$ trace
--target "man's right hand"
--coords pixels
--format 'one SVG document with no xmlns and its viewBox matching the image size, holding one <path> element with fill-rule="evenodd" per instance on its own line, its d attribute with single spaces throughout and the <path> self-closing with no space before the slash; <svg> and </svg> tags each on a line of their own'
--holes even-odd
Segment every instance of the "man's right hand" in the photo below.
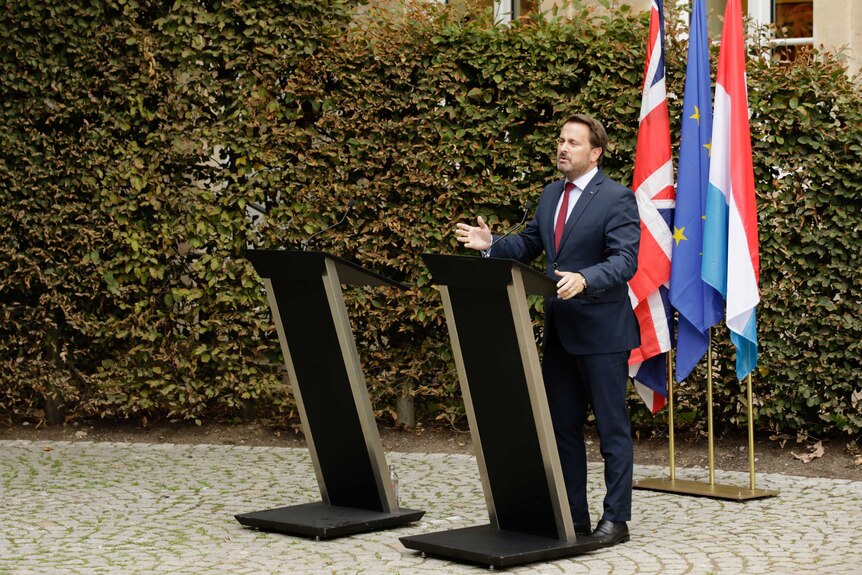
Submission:
<svg viewBox="0 0 862 575">
<path fill-rule="evenodd" d="M 475 250 L 484 251 L 490 248 L 492 241 L 492 235 L 488 227 L 480 215 L 477 219 L 477 226 L 471 226 L 467 224 L 459 223 L 456 226 L 456 239 L 466 247 Z"/>
</svg>

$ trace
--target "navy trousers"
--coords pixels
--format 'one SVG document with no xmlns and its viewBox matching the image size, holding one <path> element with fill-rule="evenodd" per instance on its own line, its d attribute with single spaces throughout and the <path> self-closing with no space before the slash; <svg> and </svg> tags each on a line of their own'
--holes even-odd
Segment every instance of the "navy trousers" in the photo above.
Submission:
<svg viewBox="0 0 862 575">
<path fill-rule="evenodd" d="M 587 480 L 587 462 L 583 431 L 589 406 L 593 407 L 602 455 L 605 463 L 604 476 L 606 488 L 602 519 L 613 521 L 627 521 L 631 520 L 633 463 L 633 448 L 628 410 L 626 402 L 628 378 L 628 352 L 588 355 L 572 355 L 565 350 L 554 332 L 546 335 L 543 363 L 543 375 L 573 521 L 578 522 L 590 522 L 586 488 Z"/>
</svg>

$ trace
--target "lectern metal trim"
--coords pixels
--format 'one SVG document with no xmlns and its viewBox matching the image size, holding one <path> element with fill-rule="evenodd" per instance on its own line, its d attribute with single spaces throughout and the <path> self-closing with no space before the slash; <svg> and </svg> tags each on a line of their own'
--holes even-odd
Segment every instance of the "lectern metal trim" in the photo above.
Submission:
<svg viewBox="0 0 862 575">
<path fill-rule="evenodd" d="M 521 328 L 516 330 L 522 361 L 542 458 L 545 464 L 545 470 L 549 491 L 557 495 L 551 499 L 559 537 L 562 541 L 573 542 L 576 537 L 568 501 L 551 417 L 540 363 L 536 346 L 531 337 L 529 341 L 525 338 L 533 333 L 523 276 L 519 268 L 512 267 L 513 282 L 507 287 L 515 325 Z"/>
<path fill-rule="evenodd" d="M 368 408 L 370 401 L 356 346 L 354 334 L 350 325 L 337 268 L 333 260 L 325 258 L 326 271 L 323 280 L 341 350 L 343 356 L 350 386 L 369 456 L 374 463 L 371 467 L 379 493 L 385 497 L 381 502 L 386 513 L 397 511 L 398 507 L 392 487 L 383 473 L 387 468 L 381 442 L 372 411 Z"/>
<path fill-rule="evenodd" d="M 234 515 L 241 524 L 259 529 L 322 539 L 390 528 L 418 521 L 425 511 L 399 508 L 389 475 L 343 296 L 342 285 L 376 285 L 406 287 L 334 256 L 320 252 L 301 252 L 274 250 L 249 250 L 246 255 L 258 272 L 267 290 L 267 296 L 311 457 L 322 501 Z"/>
<path fill-rule="evenodd" d="M 473 403 L 470 393 L 470 388 L 466 373 L 466 369 L 461 349 L 451 297 L 447 286 L 439 284 L 438 288 L 441 295 L 453 352 L 461 390 L 469 425 L 472 443 L 476 458 L 491 525 L 496 529 L 500 529 L 493 497 L 493 493 L 489 481 L 489 475 L 484 456 Z"/>
<path fill-rule="evenodd" d="M 423 254 L 423 259 L 441 293 L 460 384 L 487 506 L 492 523 L 488 525 L 401 537 L 404 547 L 440 557 L 501 567 L 576 555 L 594 550 L 599 545 L 588 538 L 577 538 L 574 532 L 537 350 L 535 344 L 526 293 L 551 296 L 556 293 L 555 280 L 514 260 Z"/>
</svg>

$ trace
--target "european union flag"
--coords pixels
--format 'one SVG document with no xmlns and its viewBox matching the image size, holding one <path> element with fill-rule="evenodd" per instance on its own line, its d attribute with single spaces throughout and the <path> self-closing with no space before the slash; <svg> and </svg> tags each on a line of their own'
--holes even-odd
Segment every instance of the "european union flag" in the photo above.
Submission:
<svg viewBox="0 0 862 575">
<path fill-rule="evenodd" d="M 723 297 L 701 278 L 701 264 L 703 252 L 703 231 L 708 185 L 712 123 L 709 55 L 705 0 L 694 0 L 690 21 L 689 43 L 683 107 L 676 202 L 669 295 L 671 304 L 679 313 L 675 378 L 677 382 L 683 381 L 703 356 L 709 346 L 709 328 L 723 318 Z"/>
</svg>

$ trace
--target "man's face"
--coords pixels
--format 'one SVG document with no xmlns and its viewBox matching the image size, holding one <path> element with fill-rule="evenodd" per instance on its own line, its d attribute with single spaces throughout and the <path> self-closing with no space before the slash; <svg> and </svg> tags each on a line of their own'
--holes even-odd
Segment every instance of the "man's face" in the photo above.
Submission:
<svg viewBox="0 0 862 575">
<path fill-rule="evenodd" d="M 601 148 L 592 148 L 589 140 L 590 130 L 586 125 L 576 122 L 570 122 L 565 124 L 561 130 L 557 148 L 557 168 L 570 180 L 574 180 L 595 167 L 602 152 Z"/>
</svg>

